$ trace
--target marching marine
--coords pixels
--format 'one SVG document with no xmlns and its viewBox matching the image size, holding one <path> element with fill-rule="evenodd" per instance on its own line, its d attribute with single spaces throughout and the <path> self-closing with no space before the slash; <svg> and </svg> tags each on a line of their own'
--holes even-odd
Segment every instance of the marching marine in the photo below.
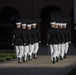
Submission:
<svg viewBox="0 0 76 75">
<path fill-rule="evenodd" d="M 33 30 L 32 28 L 33 32 L 34 40 L 34 48 L 33 55 L 34 53 L 34 58 L 37 58 L 37 54 L 39 47 L 39 43 L 41 42 L 40 37 L 40 33 L 38 29 L 36 27 L 37 24 L 36 23 L 32 23 Z"/>
<path fill-rule="evenodd" d="M 29 49 L 28 36 L 26 26 L 26 24 L 22 24 L 22 27 L 23 31 L 22 29 L 23 33 L 23 37 L 24 41 L 23 39 L 24 44 L 24 48 L 23 55 L 23 62 L 26 62 L 27 61 L 27 57 Z"/>
<path fill-rule="evenodd" d="M 16 50 L 16 54 L 18 61 L 18 63 L 21 63 L 22 62 L 23 50 L 23 39 L 22 35 L 21 22 L 17 22 L 16 24 L 17 28 L 13 31 L 12 36 L 12 45 L 14 45 Z"/>
<path fill-rule="evenodd" d="M 28 54 L 29 56 L 29 60 L 32 60 L 32 56 L 34 49 L 34 38 L 32 28 L 32 24 L 28 24 L 27 26 L 28 32 L 28 38 L 29 50 Z"/>
<path fill-rule="evenodd" d="M 58 50 L 58 38 L 57 40 L 58 36 L 58 32 L 56 31 L 55 30 L 55 24 L 57 23 L 54 22 L 49 23 L 51 24 L 51 29 L 48 30 L 47 37 L 47 46 L 49 44 L 50 45 L 50 49 L 51 55 L 52 63 L 55 63 L 57 59 L 56 60 L 57 53 L 56 53 Z"/>
</svg>

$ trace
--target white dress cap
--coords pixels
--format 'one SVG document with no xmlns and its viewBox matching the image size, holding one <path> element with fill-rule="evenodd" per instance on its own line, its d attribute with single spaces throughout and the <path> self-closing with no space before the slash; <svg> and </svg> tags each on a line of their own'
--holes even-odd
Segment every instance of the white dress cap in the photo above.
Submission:
<svg viewBox="0 0 76 75">
<path fill-rule="evenodd" d="M 16 22 L 16 25 L 21 25 L 21 22 Z"/>
<path fill-rule="evenodd" d="M 54 24 L 58 26 L 60 24 L 58 23 Z"/>
<path fill-rule="evenodd" d="M 56 22 L 50 22 L 50 24 L 56 24 Z"/>
<path fill-rule="evenodd" d="M 32 23 L 33 26 L 36 26 L 38 24 L 36 23 Z"/>
<path fill-rule="evenodd" d="M 63 26 L 63 23 L 59 23 L 59 26 Z"/>
<path fill-rule="evenodd" d="M 26 26 L 26 24 L 22 24 L 22 26 Z"/>
<path fill-rule="evenodd" d="M 67 24 L 67 23 L 63 23 L 65 27 Z"/>
<path fill-rule="evenodd" d="M 27 27 L 31 27 L 33 25 L 31 24 L 27 24 Z"/>
</svg>

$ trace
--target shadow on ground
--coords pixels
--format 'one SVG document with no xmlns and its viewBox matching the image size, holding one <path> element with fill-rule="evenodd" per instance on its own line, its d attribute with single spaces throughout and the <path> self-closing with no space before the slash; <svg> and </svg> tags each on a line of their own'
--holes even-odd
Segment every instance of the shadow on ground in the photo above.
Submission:
<svg viewBox="0 0 76 75">
<path fill-rule="evenodd" d="M 0 75 L 67 75 L 68 71 L 69 72 L 74 68 L 76 68 L 76 64 L 75 66 L 76 63 L 75 58 L 76 52 L 76 48 L 73 46 L 72 45 L 69 49 L 68 55 L 74 56 L 74 61 L 73 59 L 74 62 L 71 61 L 73 60 L 70 60 L 70 58 L 68 59 L 66 59 L 54 65 L 55 64 L 49 64 L 44 62 L 49 61 L 44 59 L 46 58 L 42 59 L 41 58 L 35 61 L 35 63 L 33 62 L 31 62 L 23 64 L 23 66 L 20 66 L 20 64 L 18 65 L 17 63 L 17 66 L 13 67 L 10 66 L 9 68 L 9 63 L 7 67 L 3 66 L 5 67 L 1 67 L 0 65 Z M 49 56 L 50 55 L 50 51 L 48 47 L 47 46 L 44 46 L 40 47 L 38 54 L 39 55 L 40 55 L 43 56 L 41 55 L 47 56 L 48 55 Z M 28 65 L 29 65 L 29 63 L 32 64 L 32 68 L 31 66 L 27 67 L 25 66 Z M 39 67 L 35 65 L 38 65 L 44 65 L 44 67 L 40 67 L 40 66 Z M 65 64 L 67 64 L 70 62 L 68 61 L 72 62 L 71 64 L 69 64 L 69 66 Z M 45 65 L 47 65 L 49 66 L 45 67 Z M 71 59 L 72 59 L 73 58 L 72 56 Z M 39 63 L 37 63 L 38 60 Z M 16 63 L 11 63 L 14 64 Z"/>
<path fill-rule="evenodd" d="M 59 68 L 55 68 L 49 67 L 51 68 L 45 67 L 23 67 L 25 68 L 20 67 L 16 68 L 18 67 L 14 68 L 0 68 L 0 75 L 67 75 L 68 72 L 72 70 L 75 66 L 67 66 L 69 67 Z"/>
</svg>

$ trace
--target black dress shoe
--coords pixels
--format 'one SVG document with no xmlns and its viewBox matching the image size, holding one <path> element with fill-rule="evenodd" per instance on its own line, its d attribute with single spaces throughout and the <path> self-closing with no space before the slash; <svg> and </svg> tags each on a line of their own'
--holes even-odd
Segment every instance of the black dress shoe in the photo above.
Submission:
<svg viewBox="0 0 76 75">
<path fill-rule="evenodd" d="M 19 57 L 17 62 L 19 63 L 22 63 L 21 59 Z"/>
<path fill-rule="evenodd" d="M 56 60 L 55 62 L 55 58 L 54 57 L 52 63 L 55 64 Z"/>
<path fill-rule="evenodd" d="M 60 60 L 63 60 L 62 56 L 60 56 Z"/>
<path fill-rule="evenodd" d="M 57 57 L 56 56 L 56 61 L 59 62 L 59 58 Z"/>
<path fill-rule="evenodd" d="M 36 54 L 33 55 L 34 57 L 35 60 L 37 57 L 37 55 Z"/>
<path fill-rule="evenodd" d="M 22 57 L 23 62 L 25 62 L 25 57 Z"/>
<path fill-rule="evenodd" d="M 24 62 L 27 62 L 27 60 L 24 60 Z"/>
<path fill-rule="evenodd" d="M 33 58 L 35 59 L 35 54 L 33 54 Z"/>
<path fill-rule="evenodd" d="M 30 62 L 30 54 L 28 57 L 28 58 Z"/>
<path fill-rule="evenodd" d="M 64 58 L 67 58 L 67 54 L 64 54 Z"/>
<path fill-rule="evenodd" d="M 32 60 L 32 56 L 29 55 L 28 57 L 29 61 Z"/>
<path fill-rule="evenodd" d="M 26 61 L 24 56 L 23 61 L 23 62 L 27 62 L 27 58 Z"/>
</svg>

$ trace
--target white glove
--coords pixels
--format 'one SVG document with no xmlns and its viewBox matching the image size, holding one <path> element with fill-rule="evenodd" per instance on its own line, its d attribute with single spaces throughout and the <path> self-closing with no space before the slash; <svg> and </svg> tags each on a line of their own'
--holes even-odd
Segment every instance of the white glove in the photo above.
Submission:
<svg viewBox="0 0 76 75">
<path fill-rule="evenodd" d="M 23 44 L 26 45 L 26 43 Z"/>
<path fill-rule="evenodd" d="M 13 42 L 12 45 L 14 45 Z"/>
<path fill-rule="evenodd" d="M 38 42 L 41 43 L 41 41 Z"/>
<path fill-rule="evenodd" d="M 46 44 L 47 46 L 49 45 L 47 44 Z"/>
<path fill-rule="evenodd" d="M 68 42 L 71 43 L 71 41 Z"/>
<path fill-rule="evenodd" d="M 64 44 L 64 42 L 61 43 Z"/>
<path fill-rule="evenodd" d="M 31 44 L 32 43 L 28 44 L 31 45 Z"/>
</svg>

